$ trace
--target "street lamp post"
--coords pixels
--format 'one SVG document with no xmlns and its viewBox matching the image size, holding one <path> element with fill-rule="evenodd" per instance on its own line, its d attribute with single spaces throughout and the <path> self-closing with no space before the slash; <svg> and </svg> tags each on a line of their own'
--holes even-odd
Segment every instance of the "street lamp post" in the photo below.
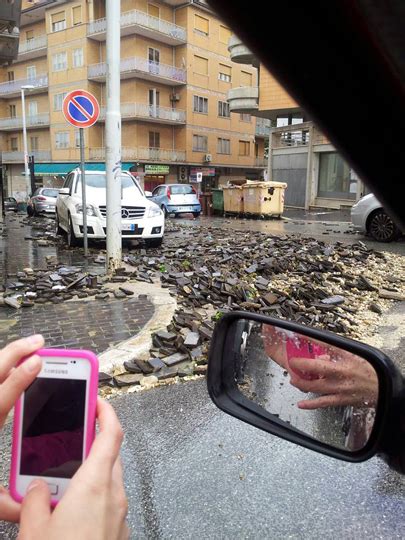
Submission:
<svg viewBox="0 0 405 540">
<path fill-rule="evenodd" d="M 25 85 L 21 87 L 22 114 L 23 132 L 24 159 L 24 167 L 26 184 L 27 194 L 27 199 L 30 193 L 31 185 L 28 160 L 28 155 L 27 132 L 26 125 L 25 102 L 25 90 L 30 90 L 35 87 L 32 85 Z"/>
</svg>

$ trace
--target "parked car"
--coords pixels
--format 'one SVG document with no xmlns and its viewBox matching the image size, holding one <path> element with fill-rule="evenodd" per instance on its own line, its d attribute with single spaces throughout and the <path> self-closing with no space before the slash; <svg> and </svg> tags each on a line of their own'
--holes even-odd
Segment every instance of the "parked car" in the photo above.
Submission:
<svg viewBox="0 0 405 540">
<path fill-rule="evenodd" d="M 122 219 L 121 226 L 123 239 L 143 239 L 148 247 L 157 247 L 161 245 L 164 233 L 164 214 L 155 203 L 148 200 L 136 179 L 129 173 L 123 172 L 121 177 L 122 193 Z M 83 237 L 83 215 L 81 181 L 80 169 L 74 169 L 67 177 L 57 199 L 56 208 L 56 228 L 58 233 L 67 232 L 68 244 L 72 246 L 77 245 L 79 239 Z M 106 172 L 85 172 L 86 187 L 87 231 L 89 239 L 106 239 Z"/>
<path fill-rule="evenodd" d="M 37 189 L 34 193 L 29 200 L 27 204 L 27 214 L 30 216 L 34 216 L 40 214 L 55 214 L 56 201 L 59 191 L 58 189 L 54 188 L 46 188 L 42 187 Z"/>
<path fill-rule="evenodd" d="M 385 211 L 382 205 L 373 194 L 368 194 L 360 199 L 351 209 L 351 218 L 353 225 L 356 230 L 365 234 L 370 234 L 376 240 L 380 242 L 391 242 L 400 236 L 401 232 L 392 219 Z"/>
<path fill-rule="evenodd" d="M 191 213 L 197 218 L 201 212 L 201 206 L 196 192 L 193 186 L 186 184 L 165 184 L 157 187 L 153 191 L 151 200 L 155 202 L 162 210 L 166 215 L 171 214 Z"/>
<path fill-rule="evenodd" d="M 4 205 L 5 211 L 12 211 L 16 213 L 18 212 L 18 205 L 17 200 L 13 197 L 6 197 L 4 200 Z"/>
</svg>

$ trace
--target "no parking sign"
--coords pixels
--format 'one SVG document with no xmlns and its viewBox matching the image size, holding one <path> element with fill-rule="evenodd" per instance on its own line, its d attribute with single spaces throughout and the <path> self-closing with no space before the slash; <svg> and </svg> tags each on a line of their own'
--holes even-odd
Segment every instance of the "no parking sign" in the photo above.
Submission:
<svg viewBox="0 0 405 540">
<path fill-rule="evenodd" d="M 81 128 L 88 128 L 95 124 L 99 118 L 100 110 L 99 104 L 96 98 L 90 93 L 84 90 L 75 90 L 67 94 L 63 102 L 63 113 L 67 122 L 76 127 Z"/>
</svg>

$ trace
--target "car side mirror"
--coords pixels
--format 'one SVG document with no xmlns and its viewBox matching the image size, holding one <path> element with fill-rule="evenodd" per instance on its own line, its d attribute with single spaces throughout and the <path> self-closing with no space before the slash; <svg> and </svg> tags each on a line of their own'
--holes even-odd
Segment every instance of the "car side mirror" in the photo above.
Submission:
<svg viewBox="0 0 405 540">
<path fill-rule="evenodd" d="M 61 188 L 59 191 L 59 195 L 70 195 L 70 191 L 69 188 Z"/>
<path fill-rule="evenodd" d="M 247 312 L 232 312 L 224 315 L 216 326 L 210 348 L 207 381 L 210 397 L 221 410 L 253 426 L 302 446 L 333 457 L 353 462 L 363 461 L 378 453 L 394 455 L 404 448 L 404 433 L 400 433 L 401 414 L 404 409 L 404 383 L 401 373 L 386 355 L 373 347 L 327 332 L 290 322 Z"/>
</svg>

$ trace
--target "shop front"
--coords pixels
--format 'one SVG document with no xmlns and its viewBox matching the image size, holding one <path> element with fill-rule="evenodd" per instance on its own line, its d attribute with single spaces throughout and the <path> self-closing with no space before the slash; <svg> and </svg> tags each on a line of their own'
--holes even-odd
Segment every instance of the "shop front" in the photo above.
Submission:
<svg viewBox="0 0 405 540">
<path fill-rule="evenodd" d="M 203 193 L 210 192 L 217 187 L 218 181 L 216 177 L 216 171 L 215 167 L 191 167 L 190 172 L 190 183 L 196 184 L 198 187 L 198 191 Z"/>
<path fill-rule="evenodd" d="M 170 170 L 170 165 L 163 165 L 145 164 L 144 169 L 144 190 L 151 192 L 158 186 L 166 183 L 166 179 L 169 174 Z"/>
</svg>

